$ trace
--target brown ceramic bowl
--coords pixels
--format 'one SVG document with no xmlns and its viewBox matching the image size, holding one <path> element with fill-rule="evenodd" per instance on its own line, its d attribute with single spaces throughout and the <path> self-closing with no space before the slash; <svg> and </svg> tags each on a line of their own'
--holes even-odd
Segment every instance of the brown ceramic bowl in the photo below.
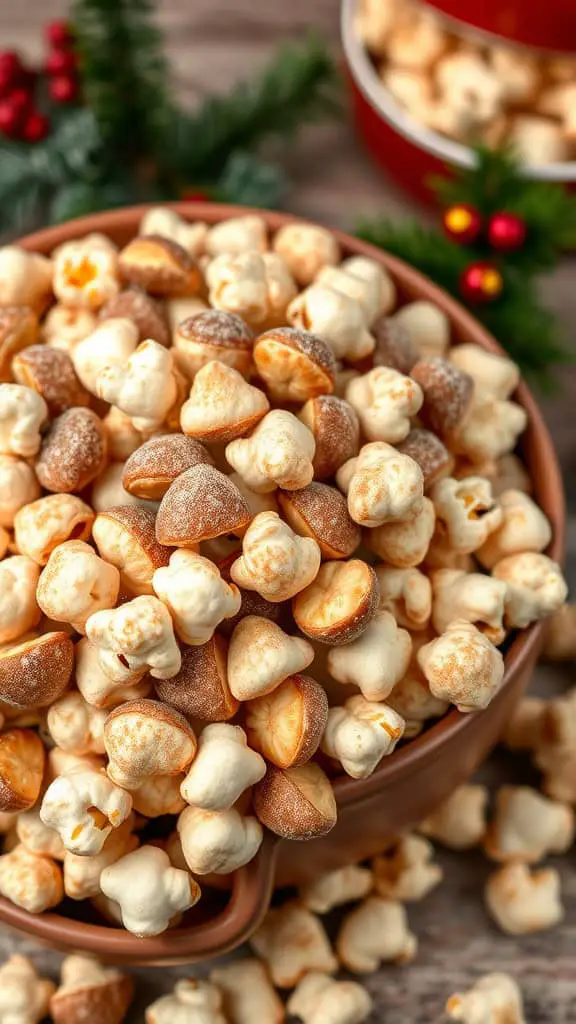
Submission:
<svg viewBox="0 0 576 1024">
<path fill-rule="evenodd" d="M 541 625 L 535 625 L 515 635 L 505 655 L 506 671 L 502 688 L 488 708 L 480 713 L 463 715 L 453 711 L 385 760 L 370 778 L 358 781 L 345 777 L 336 781 L 339 818 L 336 827 L 327 837 L 304 844 L 281 840 L 268 833 L 257 857 L 235 875 L 229 901 L 211 918 L 198 920 L 195 909 L 182 925 L 158 937 L 140 940 L 119 928 L 77 919 L 84 909 L 76 904 L 74 919 L 55 912 L 34 917 L 0 898 L 0 922 L 61 950 L 84 951 L 116 963 L 135 964 L 191 963 L 225 953 L 247 939 L 260 923 L 268 907 L 274 885 L 299 884 L 329 870 L 372 855 L 423 818 L 457 786 L 471 776 L 498 739 L 535 666 L 543 638 Z M 565 521 L 562 483 L 552 442 L 532 394 L 523 382 L 514 397 L 527 410 L 529 425 L 521 448 L 533 481 L 535 497 L 551 521 L 554 535 L 548 553 L 556 560 L 562 559 Z M 410 266 L 339 231 L 334 232 L 346 255 L 361 254 L 379 261 L 395 279 L 401 300 L 428 299 L 437 304 L 450 318 L 454 340 L 473 342 L 493 352 L 501 351 L 494 339 L 456 302 Z M 135 207 L 79 219 L 26 237 L 21 243 L 25 248 L 49 254 L 58 244 L 94 231 L 104 232 L 121 245 L 136 233 L 145 207 Z M 173 205 L 183 217 L 215 223 L 245 211 L 234 207 L 200 203 Z M 271 231 L 295 218 L 283 214 L 263 212 Z"/>
</svg>

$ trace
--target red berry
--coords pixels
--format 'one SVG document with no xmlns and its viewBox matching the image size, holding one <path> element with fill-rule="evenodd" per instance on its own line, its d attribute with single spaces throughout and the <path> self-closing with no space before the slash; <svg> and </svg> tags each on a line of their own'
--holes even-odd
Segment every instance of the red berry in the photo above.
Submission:
<svg viewBox="0 0 576 1024">
<path fill-rule="evenodd" d="M 59 49 L 69 47 L 74 41 L 72 32 L 69 25 L 64 19 L 49 22 L 45 28 L 45 35 L 48 42 L 52 47 Z"/>
<path fill-rule="evenodd" d="M 55 76 L 64 75 L 72 73 L 76 70 L 77 62 L 76 56 L 73 51 L 65 50 L 55 50 L 49 56 L 45 65 L 45 73 L 50 76 Z"/>
<path fill-rule="evenodd" d="M 33 110 L 27 118 L 21 130 L 21 137 L 26 141 L 30 143 L 35 143 L 44 139 L 48 134 L 50 125 L 47 117 Z"/>
<path fill-rule="evenodd" d="M 10 92 L 8 96 L 8 100 L 18 112 L 20 117 L 26 113 L 28 113 L 32 105 L 33 99 L 32 93 L 23 88 L 19 88 Z"/>
<path fill-rule="evenodd" d="M 0 65 L 0 97 L 5 97 L 12 91 L 14 84 L 14 75 L 8 70 L 4 70 Z"/>
<path fill-rule="evenodd" d="M 8 50 L 6 51 L 0 51 L 0 71 L 13 83 L 17 80 L 22 72 L 23 68 L 21 59 L 17 52 Z"/>
<path fill-rule="evenodd" d="M 71 103 L 78 97 L 78 82 L 74 77 L 67 75 L 63 75 L 52 78 L 49 84 L 49 93 L 51 98 L 57 103 Z"/>
<path fill-rule="evenodd" d="M 9 137 L 14 137 L 18 134 L 18 130 L 21 118 L 21 112 L 8 98 L 0 102 L 0 132 Z"/>
</svg>

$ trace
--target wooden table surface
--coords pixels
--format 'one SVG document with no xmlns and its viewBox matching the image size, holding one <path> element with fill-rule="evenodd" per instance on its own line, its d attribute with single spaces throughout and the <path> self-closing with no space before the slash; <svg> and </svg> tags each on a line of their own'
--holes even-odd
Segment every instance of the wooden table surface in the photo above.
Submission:
<svg viewBox="0 0 576 1024">
<path fill-rule="evenodd" d="M 481 855 L 438 854 L 445 871 L 445 882 L 424 902 L 408 907 L 411 926 L 419 938 L 420 948 L 416 963 L 404 968 L 384 968 L 365 981 L 376 1002 L 369 1024 L 432 1024 L 444 1020 L 443 1005 L 448 994 L 471 983 L 479 973 L 507 969 L 523 981 L 529 1024 L 565 1024 L 576 1021 L 576 869 L 573 852 L 559 860 L 566 914 L 564 923 L 550 932 L 517 939 L 499 934 L 482 907 L 482 887 L 489 867 Z M 339 0 L 163 0 L 158 5 L 179 92 L 191 105 L 208 91 L 223 91 L 264 63 L 275 45 L 286 36 L 299 37 L 313 24 L 337 46 Z M 381 210 L 399 218 L 416 212 L 409 200 L 371 166 L 346 123 L 305 131 L 290 153 L 289 167 L 294 187 L 288 203 L 293 211 L 335 226 L 350 227 L 359 215 L 372 215 Z M 66 3 L 61 0 L 5 0 L 0 6 L 0 32 L 3 47 L 15 46 L 33 58 L 41 55 L 41 25 L 48 19 L 66 14 Z M 566 472 L 571 511 L 576 512 L 576 444 L 574 440 L 576 385 L 576 371 L 563 371 L 563 394 L 543 404 Z M 575 260 L 566 260 L 545 284 L 545 292 L 571 334 L 576 318 Z M 193 973 L 187 969 L 138 971 L 138 998 L 128 1023 L 143 1022 L 143 1007 L 170 987 L 176 977 Z M 483 771 L 494 783 L 532 779 L 527 762 L 497 752 Z M 0 934 L 1 959 L 17 950 L 32 954 L 37 964 L 55 977 L 60 957 L 4 932 Z M 570 669 L 540 666 L 533 686 L 548 693 L 576 682 Z M 568 573 L 576 582 L 576 521 L 571 517 L 568 533 Z"/>
</svg>

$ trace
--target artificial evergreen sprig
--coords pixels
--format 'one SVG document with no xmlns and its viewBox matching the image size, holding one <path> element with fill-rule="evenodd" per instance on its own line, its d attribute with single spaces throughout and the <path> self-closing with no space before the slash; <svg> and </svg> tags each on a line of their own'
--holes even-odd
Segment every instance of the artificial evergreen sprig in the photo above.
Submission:
<svg viewBox="0 0 576 1024">
<path fill-rule="evenodd" d="M 460 301 L 465 301 L 461 285 L 462 276 L 471 264 L 488 260 L 496 266 L 502 277 L 502 293 L 490 303 L 473 305 L 473 312 L 520 366 L 523 373 L 545 387 L 551 383 L 550 368 L 573 358 L 560 334 L 559 326 L 553 314 L 543 306 L 539 297 L 537 275 L 551 270 L 556 264 L 565 245 L 576 237 L 576 201 L 562 186 L 531 181 L 525 178 L 513 153 L 507 149 L 492 151 L 480 146 L 476 151 L 475 166 L 433 180 L 432 185 L 445 206 L 467 204 L 478 211 L 485 224 L 491 216 L 505 211 L 521 217 L 526 227 L 526 241 L 513 252 L 495 252 L 486 233 L 482 233 L 470 244 L 458 244 L 439 228 L 426 228 L 416 222 L 398 224 L 385 219 L 360 222 L 356 233 L 365 240 L 403 259 L 420 270 Z"/>
</svg>

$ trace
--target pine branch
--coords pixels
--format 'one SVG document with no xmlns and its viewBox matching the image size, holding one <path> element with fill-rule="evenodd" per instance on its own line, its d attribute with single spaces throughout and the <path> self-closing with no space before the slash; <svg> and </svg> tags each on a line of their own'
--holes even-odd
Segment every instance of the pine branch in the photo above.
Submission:
<svg viewBox="0 0 576 1024">
<path fill-rule="evenodd" d="M 152 0 L 74 0 L 71 15 L 78 51 L 84 96 L 97 121 L 111 161 L 143 157 L 150 158 L 161 155 L 166 131 L 175 116 L 168 84 L 168 67 L 163 52 L 161 34 L 153 22 L 154 5 Z"/>
<path fill-rule="evenodd" d="M 306 123 L 314 123 L 338 111 L 338 84 L 335 66 L 322 41 L 311 34 L 303 44 L 286 44 L 258 78 L 241 84 L 229 95 L 210 97 L 196 113 L 180 118 L 174 125 L 174 135 L 165 156 L 186 180 L 202 180 L 220 172 L 230 154 L 238 150 L 246 152 L 255 149 L 264 141 L 275 136 L 285 136 L 294 132 Z"/>
<path fill-rule="evenodd" d="M 279 167 L 265 163 L 248 153 L 239 151 L 232 153 L 214 187 L 208 191 L 216 201 L 268 208 L 278 207 L 287 189 L 287 181 Z"/>
<path fill-rule="evenodd" d="M 459 275 L 470 261 L 470 255 L 436 231 L 428 229 L 415 222 L 395 223 L 384 219 L 375 222 L 361 221 L 355 232 L 358 237 L 412 264 L 437 284 L 454 294 L 458 288 Z"/>
</svg>

